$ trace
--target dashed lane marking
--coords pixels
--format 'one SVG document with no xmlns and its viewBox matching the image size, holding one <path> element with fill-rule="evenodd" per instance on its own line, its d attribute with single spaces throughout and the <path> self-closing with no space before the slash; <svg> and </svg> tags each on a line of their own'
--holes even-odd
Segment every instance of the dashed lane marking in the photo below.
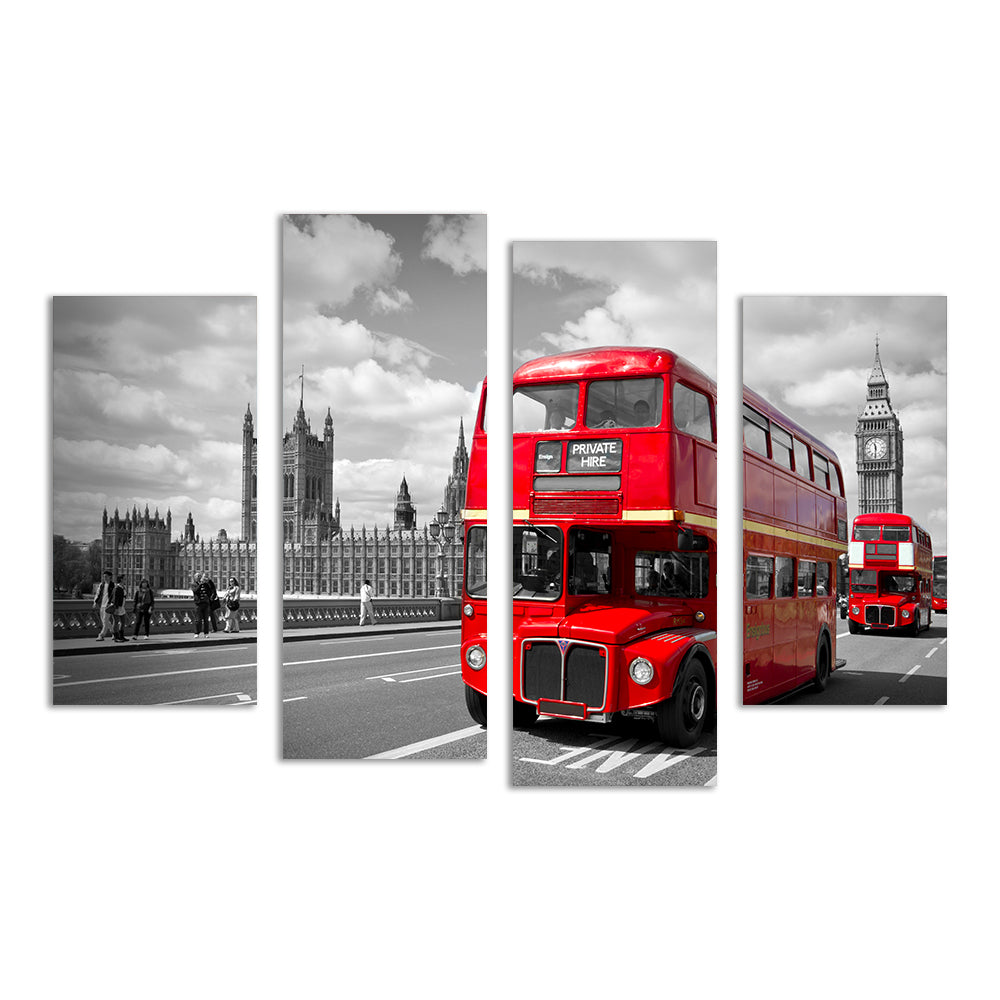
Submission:
<svg viewBox="0 0 1000 1000">
<path fill-rule="evenodd" d="M 283 703 L 296 702 L 294 701 L 307 700 L 307 696 L 298 696 L 282 699 Z"/>
<path fill-rule="evenodd" d="M 846 633 L 841 633 L 837 634 L 836 638 L 838 639 L 846 637 L 852 633 L 849 632 L 844 632 Z"/>
<path fill-rule="evenodd" d="M 704 783 L 704 787 L 717 787 L 717 776 L 714 776 Z"/>
<path fill-rule="evenodd" d="M 53 681 L 65 680 L 71 676 L 66 674 L 57 674 L 53 676 Z"/>
<path fill-rule="evenodd" d="M 944 637 L 939 641 L 939 645 L 944 645 L 947 641 L 947 637 Z"/>
<path fill-rule="evenodd" d="M 394 678 L 417 673 L 425 673 L 436 670 L 446 669 L 450 666 L 458 666 L 456 665 L 438 665 L 425 668 L 417 668 L 405 671 L 389 673 L 368 677 L 365 679 L 372 680 L 380 679 L 389 682 L 394 682 Z"/>
<path fill-rule="evenodd" d="M 226 698 L 246 698 L 250 697 L 239 692 L 232 692 L 230 693 L 216 694 L 186 699 L 171 701 L 160 703 L 155 703 L 156 706 L 176 705 L 193 703 L 202 701 L 215 700 Z"/>
<path fill-rule="evenodd" d="M 346 636 L 324 640 L 316 640 L 318 644 L 323 645 L 349 643 L 358 643 L 393 640 L 399 638 L 398 634 L 388 633 L 379 635 L 357 636 L 356 637 Z M 439 632 L 444 632 L 455 631 L 450 629 L 443 629 Z M 428 638 L 434 638 L 437 636 L 428 635 Z"/>
<path fill-rule="evenodd" d="M 59 683 L 52 686 L 57 688 L 89 684 L 110 683 L 118 683 L 126 681 L 142 680 L 161 677 L 184 675 L 194 673 L 241 669 L 257 666 L 256 662 L 238 664 L 196 668 L 182 670 L 155 672 L 137 675 L 127 675 L 115 677 L 97 678 Z"/>
<path fill-rule="evenodd" d="M 401 681 L 398 683 L 403 684 L 434 679 L 451 676 L 456 676 L 461 674 L 461 670 L 456 670 L 447 673 L 437 674 L 426 677 L 419 677 L 409 678 Z"/>
<path fill-rule="evenodd" d="M 450 644 L 446 645 L 369 653 L 363 654 L 355 654 L 343 656 L 302 660 L 298 661 L 285 661 L 282 666 L 302 665 L 360 659 L 364 659 L 385 656 L 401 655 L 441 649 L 450 649 L 459 648 L 460 644 Z"/>
<path fill-rule="evenodd" d="M 905 683 L 908 678 L 921 668 L 921 664 L 918 664 L 913 667 L 904 675 L 899 679 L 899 683 Z"/>
<path fill-rule="evenodd" d="M 925 658 L 929 658 L 937 652 L 939 647 L 935 646 L 930 649 L 928 653 L 925 654 Z"/>
<path fill-rule="evenodd" d="M 886 704 L 889 700 L 889 696 L 883 696 L 875 702 L 875 706 L 880 706 Z"/>
<path fill-rule="evenodd" d="M 472 737 L 486 731 L 481 726 L 475 725 L 467 728 L 373 755 L 365 758 L 371 760 L 384 760 L 404 758 L 424 751 Z"/>
</svg>

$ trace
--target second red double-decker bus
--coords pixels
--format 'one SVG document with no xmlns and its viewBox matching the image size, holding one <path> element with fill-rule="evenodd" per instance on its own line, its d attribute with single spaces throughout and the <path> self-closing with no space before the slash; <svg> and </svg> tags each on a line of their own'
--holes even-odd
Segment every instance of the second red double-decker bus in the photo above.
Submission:
<svg viewBox="0 0 1000 1000">
<path fill-rule="evenodd" d="M 809 683 L 823 691 L 836 664 L 837 564 L 847 545 L 847 512 L 842 471 L 835 452 L 751 390 L 744 388 L 743 422 L 744 520 L 744 575 L 743 704 L 766 702 Z"/>
<path fill-rule="evenodd" d="M 709 377 L 668 349 L 604 348 L 537 359 L 521 366 L 514 375 L 513 527 L 513 690 L 515 726 L 531 725 L 540 717 L 610 722 L 637 718 L 654 723 L 663 742 L 683 748 L 694 743 L 714 716 L 716 693 L 716 386 Z"/>
<path fill-rule="evenodd" d="M 467 708 L 473 719 L 482 725 L 487 725 L 487 634 L 486 597 L 487 575 L 487 497 L 486 384 L 484 380 L 472 439 L 463 514 L 465 536 L 461 641 L 461 669 Z"/>
<path fill-rule="evenodd" d="M 934 556 L 933 561 L 933 587 L 932 608 L 935 613 L 947 614 L 947 556 Z"/>
<path fill-rule="evenodd" d="M 856 634 L 871 629 L 875 631 L 900 630 L 916 636 L 921 629 L 930 627 L 932 614 L 933 562 L 931 537 L 912 518 L 904 514 L 875 513 L 859 515 L 855 518 L 849 547 L 850 591 L 848 606 L 849 631 Z"/>
</svg>

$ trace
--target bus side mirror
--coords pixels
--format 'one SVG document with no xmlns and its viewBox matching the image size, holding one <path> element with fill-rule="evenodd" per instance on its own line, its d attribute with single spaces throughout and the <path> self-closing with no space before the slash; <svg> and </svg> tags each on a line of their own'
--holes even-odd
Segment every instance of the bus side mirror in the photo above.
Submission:
<svg viewBox="0 0 1000 1000">
<path fill-rule="evenodd" d="M 685 527 L 678 530 L 678 551 L 707 551 L 709 547 L 709 540 L 707 536 L 701 535 L 697 535 L 689 528 Z"/>
</svg>

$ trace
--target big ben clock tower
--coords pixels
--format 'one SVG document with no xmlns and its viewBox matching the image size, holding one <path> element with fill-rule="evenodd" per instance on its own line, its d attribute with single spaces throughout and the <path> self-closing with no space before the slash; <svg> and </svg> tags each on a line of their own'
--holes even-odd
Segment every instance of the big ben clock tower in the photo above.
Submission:
<svg viewBox="0 0 1000 1000">
<path fill-rule="evenodd" d="M 891 406 L 888 383 L 880 360 L 877 335 L 874 366 L 867 382 L 867 401 L 859 415 L 855 434 L 858 478 L 858 513 L 902 512 L 903 436 L 899 421 Z"/>
</svg>

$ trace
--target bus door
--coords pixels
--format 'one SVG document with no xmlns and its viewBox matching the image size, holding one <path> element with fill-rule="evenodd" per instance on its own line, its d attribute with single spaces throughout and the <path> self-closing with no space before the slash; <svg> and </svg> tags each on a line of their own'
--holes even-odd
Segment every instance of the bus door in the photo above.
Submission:
<svg viewBox="0 0 1000 1000">
<path fill-rule="evenodd" d="M 778 686 L 782 677 L 789 676 L 792 670 L 790 658 L 794 650 L 794 630 L 791 645 L 787 646 L 783 655 L 779 656 L 775 643 L 775 602 L 772 598 L 775 560 L 772 556 L 750 554 L 746 557 L 743 654 L 744 664 L 744 696 L 754 701 L 766 699 L 769 692 Z"/>
</svg>

